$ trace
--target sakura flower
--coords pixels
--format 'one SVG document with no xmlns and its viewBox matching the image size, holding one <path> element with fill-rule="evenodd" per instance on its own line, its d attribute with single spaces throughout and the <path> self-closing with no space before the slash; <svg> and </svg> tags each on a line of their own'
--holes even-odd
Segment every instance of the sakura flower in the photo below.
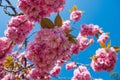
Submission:
<svg viewBox="0 0 120 80">
<path fill-rule="evenodd" d="M 77 38 L 77 43 L 79 46 L 79 50 L 83 50 L 82 51 L 86 49 L 89 45 L 93 43 L 94 40 L 92 39 L 87 39 L 89 38 L 82 36 L 80 33 Z"/>
<path fill-rule="evenodd" d="M 74 70 L 74 74 L 71 80 L 91 80 L 91 76 L 89 72 L 85 66 L 79 66 L 78 68 Z"/>
<path fill-rule="evenodd" d="M 59 72 L 60 74 L 61 67 L 56 65 L 50 72 L 51 75 L 54 76 L 58 76 Z"/>
<path fill-rule="evenodd" d="M 96 34 L 101 30 L 98 25 L 89 24 L 87 25 L 88 24 L 83 24 L 81 27 L 81 31 L 80 31 L 82 36 L 95 36 L 95 34 Z"/>
<path fill-rule="evenodd" d="M 28 43 L 27 48 L 25 53 L 26 53 L 25 55 L 27 59 L 31 60 L 30 61 L 34 63 L 35 67 L 36 68 L 38 69 L 40 73 L 47 72 L 49 72 L 54 66 L 54 64 L 58 61 L 56 60 L 60 60 L 65 56 L 71 54 L 70 49 L 69 51 L 71 44 L 66 36 L 66 35 L 63 30 L 64 29 L 56 27 L 52 29 L 42 29 L 39 31 L 37 33 L 34 40 Z"/>
<path fill-rule="evenodd" d="M 0 63 L 2 63 L 4 60 L 7 54 L 9 54 L 12 50 L 13 49 L 13 46 L 12 45 L 10 46 L 10 40 L 7 38 L 5 37 L 0 38 L 0 43 L 1 45 L 0 45 Z M 9 46 L 10 46 L 10 47 Z"/>
<path fill-rule="evenodd" d="M 77 11 L 73 11 L 70 15 L 70 19 L 76 21 L 77 21 L 81 18 L 82 14 L 82 11 L 81 11 L 75 10 Z"/>
<path fill-rule="evenodd" d="M 66 0 L 33 0 L 35 1 L 31 0 L 19 0 L 19 2 L 18 6 L 22 12 L 26 15 L 29 20 L 32 21 L 37 22 L 41 20 L 41 18 L 50 16 L 51 14 L 51 13 L 55 12 L 54 13 L 60 12 L 59 11 L 63 10 L 64 6 Z"/>
<path fill-rule="evenodd" d="M 6 37 L 13 41 L 15 44 L 18 44 L 24 41 L 28 34 L 32 29 L 34 25 L 33 24 L 33 23 L 26 19 L 27 18 L 23 15 L 18 16 L 12 17 L 12 18 L 9 22 L 7 26 L 7 30 L 5 32 Z"/>
<path fill-rule="evenodd" d="M 62 26 L 63 30 L 69 30 L 70 28 L 70 22 L 71 21 L 68 20 L 64 21 Z"/>
<path fill-rule="evenodd" d="M 99 37 L 97 41 L 103 43 L 105 43 L 109 38 L 108 34 L 106 33 L 102 33 Z"/>
<path fill-rule="evenodd" d="M 96 55 L 95 56 L 96 58 L 92 60 L 91 65 L 91 66 L 93 70 L 98 72 L 102 70 L 104 70 L 108 72 L 112 71 L 114 69 L 116 62 L 117 58 L 115 49 L 111 47 L 111 48 L 106 51 L 104 48 L 101 48 L 96 51 Z"/>
<path fill-rule="evenodd" d="M 71 62 L 66 64 L 66 69 L 69 70 L 73 69 L 77 67 L 77 64 L 75 62 Z"/>
</svg>

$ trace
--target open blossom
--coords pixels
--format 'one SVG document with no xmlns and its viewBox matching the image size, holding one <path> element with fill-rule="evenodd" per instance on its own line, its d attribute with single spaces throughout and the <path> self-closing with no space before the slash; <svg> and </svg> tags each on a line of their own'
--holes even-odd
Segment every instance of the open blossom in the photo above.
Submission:
<svg viewBox="0 0 120 80">
<path fill-rule="evenodd" d="M 81 50 L 85 50 L 88 46 L 94 42 L 94 40 L 93 39 L 89 39 L 86 37 L 80 35 L 82 34 L 79 34 L 77 38 L 77 43 L 79 46 L 80 51 Z"/>
<path fill-rule="evenodd" d="M 77 67 L 77 64 L 75 62 L 71 62 L 66 64 L 66 69 L 69 70 L 73 69 Z"/>
<path fill-rule="evenodd" d="M 10 44 L 10 40 L 8 38 L 4 37 L 3 37 L 1 38 L 0 39 L 0 63 L 2 63 L 5 58 L 7 54 L 11 52 L 13 47 L 12 46 L 10 47 L 9 48 Z"/>
<path fill-rule="evenodd" d="M 66 0 L 33 0 L 35 1 L 31 0 L 19 0 L 19 2 L 18 6 L 23 13 L 27 16 L 29 20 L 33 21 L 37 22 L 35 21 L 40 21 L 41 18 L 50 16 L 51 13 L 55 12 L 56 13 L 60 11 L 64 8 L 64 5 Z"/>
<path fill-rule="evenodd" d="M 77 21 L 81 18 L 82 14 L 82 11 L 81 11 L 75 10 L 77 11 L 73 11 L 70 16 L 70 19 L 76 21 Z"/>
<path fill-rule="evenodd" d="M 33 23 L 26 19 L 27 18 L 23 15 L 18 16 L 12 17 L 12 18 L 9 22 L 7 26 L 7 30 L 5 32 L 6 37 L 10 39 L 11 40 L 16 44 L 23 42 L 28 34 L 32 29 L 34 25 L 33 24 Z"/>
<path fill-rule="evenodd" d="M 81 32 L 80 30 L 81 34 L 81 35 L 86 36 L 93 36 L 99 32 L 101 30 L 98 25 L 89 24 L 87 25 L 88 24 L 83 24 L 81 27 Z"/>
<path fill-rule="evenodd" d="M 35 68 L 34 68 L 27 74 L 26 78 L 27 76 L 27 79 L 31 79 L 32 78 L 34 80 L 52 80 L 51 77 L 50 75 L 49 77 L 49 75 L 45 73 L 41 73 Z"/>
<path fill-rule="evenodd" d="M 70 56 L 68 55 L 66 55 L 61 58 L 62 59 L 57 60 L 56 65 L 61 66 L 69 59 L 70 59 Z"/>
<path fill-rule="evenodd" d="M 91 80 L 91 76 L 89 72 L 85 66 L 79 66 L 78 68 L 74 70 L 74 74 L 71 80 Z"/>
<path fill-rule="evenodd" d="M 109 38 L 108 34 L 106 33 L 102 33 L 99 37 L 97 41 L 103 43 L 105 43 Z"/>
<path fill-rule="evenodd" d="M 91 66 L 93 70 L 98 72 L 102 70 L 108 71 L 109 72 L 113 70 L 115 66 L 117 58 L 115 49 L 113 48 L 108 49 L 107 51 L 103 48 L 101 48 L 97 50 L 96 53 L 95 58 L 96 56 L 96 58 L 92 60 L 91 65 Z"/>
<path fill-rule="evenodd" d="M 59 60 L 65 56 L 70 54 L 70 50 L 69 49 L 71 45 L 62 28 L 54 27 L 56 28 L 50 29 L 41 29 L 37 34 L 35 37 L 35 39 L 31 42 L 28 43 L 25 56 L 31 61 L 33 62 L 35 66 L 39 71 L 39 72 L 43 73 L 41 72 L 48 72 L 53 68 L 56 61 Z"/>
<path fill-rule="evenodd" d="M 79 45 L 80 44 L 72 44 L 70 50 L 72 53 L 77 54 L 78 54 L 80 50 Z"/>
<path fill-rule="evenodd" d="M 70 28 L 70 20 L 67 20 L 63 22 L 62 27 L 63 30 L 69 30 Z"/>
<path fill-rule="evenodd" d="M 86 49 L 90 44 L 94 43 L 94 39 L 90 39 L 85 36 L 82 36 L 79 32 L 79 36 L 78 34 L 76 41 L 77 39 L 77 44 L 72 44 L 70 50 L 73 54 L 78 54 L 80 50 L 81 51 L 82 51 Z"/>
<path fill-rule="evenodd" d="M 50 74 L 53 76 L 58 76 L 59 72 L 60 74 L 61 67 L 57 65 L 50 71 Z"/>
</svg>

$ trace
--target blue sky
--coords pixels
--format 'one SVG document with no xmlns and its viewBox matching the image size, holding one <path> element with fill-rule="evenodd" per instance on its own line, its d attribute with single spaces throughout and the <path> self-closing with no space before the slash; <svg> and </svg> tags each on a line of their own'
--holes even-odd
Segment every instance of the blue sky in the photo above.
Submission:
<svg viewBox="0 0 120 80">
<path fill-rule="evenodd" d="M 112 46 L 119 45 L 120 45 L 120 32 L 119 34 L 120 28 L 119 24 L 120 22 L 120 0 L 67 0 L 65 7 L 65 9 L 60 13 L 61 17 L 65 19 L 65 20 L 69 18 L 70 13 L 68 12 L 72 7 L 73 5 L 77 5 L 79 10 L 84 10 L 85 12 L 82 17 L 80 21 L 74 25 L 74 27 L 79 28 L 81 24 L 86 23 L 86 24 L 90 24 L 91 23 L 96 24 L 103 28 L 104 31 L 106 32 L 110 32 L 110 37 L 112 42 Z M 100 47 L 98 43 L 95 43 L 86 49 L 86 51 L 80 52 L 79 55 L 76 56 L 76 55 L 73 56 L 74 60 L 81 63 L 89 64 L 91 62 L 89 58 L 95 53 L 96 49 L 98 49 Z M 6 24 L 10 18 L 8 15 L 4 14 L 3 10 L 1 9 L 4 9 L 0 7 L 0 37 L 4 36 L 4 31 L 6 28 Z M 113 80 L 109 77 L 110 73 L 104 71 L 95 73 L 89 66 L 88 68 L 92 76 L 96 78 L 103 78 L 105 80 Z M 62 69 L 62 70 L 59 76 L 62 77 L 71 78 L 73 74 L 73 71 L 68 71 L 64 69 L 64 65 Z M 115 71 L 120 72 L 120 58 L 119 60 L 120 55 L 119 53 L 117 63 L 115 69 L 114 68 L 113 72 Z M 17 6 L 17 0 L 11 0 L 12 3 L 16 6 Z M 37 25 L 36 23 L 36 27 L 33 31 L 35 30 L 36 31 L 39 27 L 38 23 Z M 53 15 L 49 18 L 54 19 L 55 15 L 54 13 Z M 78 33 L 78 31 L 72 33 L 75 35 L 79 34 Z M 54 79 L 52 80 L 56 80 L 58 79 Z M 2 1 L 5 2 L 4 0 Z"/>
</svg>

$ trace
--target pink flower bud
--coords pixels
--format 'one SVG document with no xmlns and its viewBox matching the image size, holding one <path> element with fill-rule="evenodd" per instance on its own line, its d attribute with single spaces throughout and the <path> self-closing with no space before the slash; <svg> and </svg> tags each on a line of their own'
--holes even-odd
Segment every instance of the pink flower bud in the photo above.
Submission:
<svg viewBox="0 0 120 80">
<path fill-rule="evenodd" d="M 76 21 L 77 21 L 81 18 L 82 14 L 82 12 L 77 10 L 75 11 L 73 11 L 70 16 L 70 19 Z"/>
</svg>

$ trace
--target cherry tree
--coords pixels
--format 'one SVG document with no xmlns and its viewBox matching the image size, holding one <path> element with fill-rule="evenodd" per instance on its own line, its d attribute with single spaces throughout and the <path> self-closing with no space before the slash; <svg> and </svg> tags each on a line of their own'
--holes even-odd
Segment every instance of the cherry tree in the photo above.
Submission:
<svg viewBox="0 0 120 80">
<path fill-rule="evenodd" d="M 0 7 L 2 7 L 6 15 L 11 16 L 11 19 L 8 21 L 6 30 L 4 31 L 5 36 L 1 37 L 0 38 L 0 79 L 3 80 L 31 80 L 29 79 L 38 80 L 52 80 L 53 77 L 59 80 L 63 80 L 63 79 L 59 77 L 59 74 L 63 65 L 66 65 L 66 70 L 74 70 L 73 75 L 74 76 L 69 79 L 64 79 L 67 80 L 104 80 L 101 78 L 93 78 L 88 68 L 86 67 L 91 67 L 92 70 L 96 72 L 104 71 L 111 72 L 115 67 L 117 60 L 117 54 L 120 50 L 120 46 L 111 46 L 111 42 L 110 37 L 108 32 L 104 32 L 104 31 L 100 26 L 93 24 L 81 24 L 80 29 L 74 27 L 74 24 L 79 24 L 78 22 L 84 14 L 84 10 L 79 10 L 75 4 L 70 11 L 69 19 L 65 20 L 64 19 L 60 14 L 60 12 L 64 9 L 66 2 L 66 0 L 18 0 L 18 9 L 20 9 L 20 12 L 16 10 L 16 9 L 9 0 L 5 0 L 8 5 L 4 5 L 1 0 L 0 1 Z M 94 45 L 95 42 L 99 42 L 97 43 L 101 46 L 100 48 L 96 50 L 95 54 L 91 57 L 91 63 L 87 64 L 83 64 L 76 61 L 71 57 L 74 55 L 78 55 L 80 51 L 85 51 L 90 45 Z M 35 27 L 37 22 L 38 24 L 39 22 L 40 30 L 36 31 L 29 35 L 29 34 Z M 53 22 L 50 18 L 50 17 L 52 13 L 53 13 L 57 14 Z M 76 31 L 74 30 L 79 30 L 78 37 L 71 33 L 73 32 L 71 31 Z M 8 9 L 10 8 L 13 12 L 12 14 Z M 31 40 L 29 40 L 30 37 L 35 37 Z M 72 24 L 70 23 L 75 22 Z"/>
</svg>

